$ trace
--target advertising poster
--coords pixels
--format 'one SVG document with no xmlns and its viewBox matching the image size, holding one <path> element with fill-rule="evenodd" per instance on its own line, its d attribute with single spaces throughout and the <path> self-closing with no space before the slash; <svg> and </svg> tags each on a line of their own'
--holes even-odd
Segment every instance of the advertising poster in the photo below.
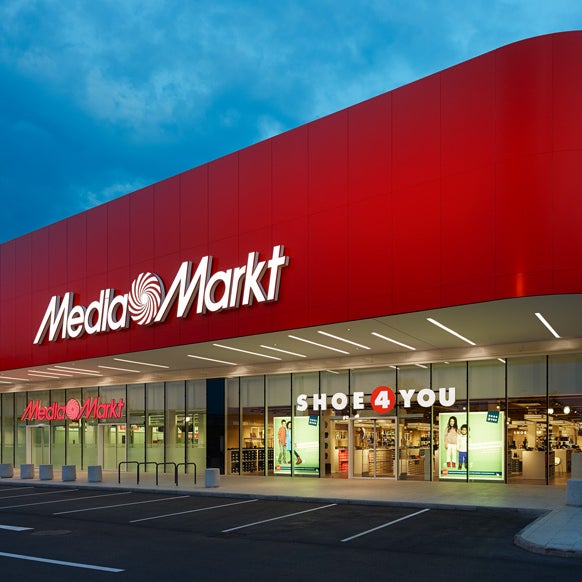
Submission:
<svg viewBox="0 0 582 582">
<path fill-rule="evenodd" d="M 438 453 L 435 457 L 439 467 L 439 476 L 441 480 L 467 480 L 467 471 L 470 479 L 504 481 L 504 413 L 499 411 L 456 413 L 439 413 L 439 448 Z"/>
<path fill-rule="evenodd" d="M 319 416 L 297 416 L 292 419 L 288 417 L 274 417 L 275 450 L 274 455 L 274 474 L 290 474 L 292 465 L 294 474 L 319 475 Z"/>
</svg>

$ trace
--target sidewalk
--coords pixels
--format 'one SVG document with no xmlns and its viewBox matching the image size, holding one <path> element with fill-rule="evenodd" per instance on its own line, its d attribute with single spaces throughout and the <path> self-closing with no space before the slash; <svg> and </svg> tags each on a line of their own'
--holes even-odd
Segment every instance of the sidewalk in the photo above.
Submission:
<svg viewBox="0 0 582 582">
<path fill-rule="evenodd" d="M 117 472 L 104 472 L 100 483 L 88 483 L 87 472 L 77 471 L 77 479 L 73 482 L 62 482 L 60 472 L 56 470 L 53 481 L 39 480 L 36 472 L 34 479 L 21 479 L 16 470 L 13 478 L 1 478 L 0 485 L 24 485 L 142 491 L 227 497 L 243 497 L 348 503 L 468 510 L 482 510 L 491 509 L 528 512 L 539 517 L 515 536 L 516 545 L 533 552 L 564 556 L 582 557 L 582 507 L 566 506 L 566 487 L 520 484 L 437 482 L 352 479 L 323 479 L 303 477 L 220 476 L 219 487 L 206 487 L 204 474 L 198 476 L 195 485 L 193 475 L 179 474 L 179 486 L 175 484 L 173 474 L 160 474 L 158 486 L 154 472 L 141 473 L 138 485 L 136 473 L 121 473 L 121 484 Z"/>
</svg>

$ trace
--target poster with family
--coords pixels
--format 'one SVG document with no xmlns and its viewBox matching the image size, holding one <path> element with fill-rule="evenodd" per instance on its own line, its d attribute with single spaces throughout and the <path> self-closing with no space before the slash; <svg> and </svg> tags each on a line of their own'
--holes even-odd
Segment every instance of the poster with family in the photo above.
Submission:
<svg viewBox="0 0 582 582">
<path fill-rule="evenodd" d="M 275 448 L 274 453 L 274 473 L 290 475 L 292 466 L 294 474 L 304 474 L 319 475 L 319 416 L 297 416 L 295 417 L 274 417 Z"/>
<path fill-rule="evenodd" d="M 439 413 L 439 446 L 435 454 L 435 463 L 439 470 L 439 479 L 444 480 L 467 480 L 467 475 L 472 479 L 499 481 L 504 481 L 504 413 L 499 411 L 458 413 Z"/>
</svg>

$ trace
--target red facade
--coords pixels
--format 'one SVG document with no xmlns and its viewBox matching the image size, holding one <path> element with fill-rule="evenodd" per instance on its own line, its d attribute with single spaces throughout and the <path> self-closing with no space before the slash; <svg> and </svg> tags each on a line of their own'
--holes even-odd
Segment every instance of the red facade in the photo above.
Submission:
<svg viewBox="0 0 582 582">
<path fill-rule="evenodd" d="M 582 292 L 582 74 L 582 31 L 543 36 L 512 44 L 184 173 L 0 246 L 0 369 L 5 370 L 86 358 L 514 297 Z M 32 343 L 51 297 L 75 291 L 77 303 L 88 305 L 106 287 L 125 293 L 139 273 L 151 271 L 171 282 L 182 261 L 198 262 L 204 255 L 213 255 L 215 270 L 244 265 L 251 250 L 267 260 L 276 244 L 283 244 L 291 262 L 283 271 L 278 302 L 179 319 L 174 317 L 156 325 L 37 345 Z"/>
</svg>

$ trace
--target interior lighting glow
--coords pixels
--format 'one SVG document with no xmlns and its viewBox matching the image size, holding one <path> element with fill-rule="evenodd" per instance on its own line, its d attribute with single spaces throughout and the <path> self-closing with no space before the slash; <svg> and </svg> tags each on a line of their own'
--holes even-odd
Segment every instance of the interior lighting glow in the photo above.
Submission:
<svg viewBox="0 0 582 582">
<path fill-rule="evenodd" d="M 315 342 L 302 338 L 292 335 L 287 336 L 292 339 L 293 339 L 319 347 L 340 353 L 349 355 L 350 353 L 346 351 L 336 348 Z"/>
<path fill-rule="evenodd" d="M 188 355 L 188 357 L 196 359 L 208 361 L 223 364 L 237 366 L 235 365 L 239 365 L 236 363 L 210 358 L 194 355 Z"/>
<path fill-rule="evenodd" d="M 19 378 L 2 376 L 0 378 L 3 380 L 13 380 L 17 381 L 28 382 L 29 380 L 30 379 L 23 378 Z"/>
<path fill-rule="evenodd" d="M 557 333 L 549 323 L 543 316 L 541 313 L 537 312 L 536 311 L 535 315 L 550 332 L 556 339 L 560 339 L 560 337 Z"/>
<path fill-rule="evenodd" d="M 281 358 L 250 351 L 220 344 L 214 344 L 214 346 L 217 347 L 247 354 L 261 357 L 276 360 L 281 361 Z"/>
<path fill-rule="evenodd" d="M 363 349 L 367 349 L 367 350 L 371 349 L 370 347 L 357 343 L 342 337 L 331 334 L 324 331 L 319 330 L 318 333 L 337 340 L 359 347 Z"/>
<path fill-rule="evenodd" d="M 477 345 L 476 344 L 476 343 L 470 340 L 453 330 L 444 325 L 437 321 L 432 318 L 427 318 L 428 321 L 444 330 L 465 342 L 473 346 Z"/>
<path fill-rule="evenodd" d="M 384 340 L 414 351 L 417 349 L 413 347 L 393 339 L 385 336 L 376 332 L 371 332 L 374 336 L 378 337 Z"/>
<path fill-rule="evenodd" d="M 67 373 L 53 372 L 41 370 L 28 370 L 28 374 L 30 375 L 37 376 L 41 376 L 47 378 L 71 377 L 71 374 Z"/>
<path fill-rule="evenodd" d="M 274 347 L 265 345 L 260 345 L 262 348 L 271 350 L 290 355 L 303 358 L 307 357 L 306 355 L 289 351 Z"/>
<path fill-rule="evenodd" d="M 143 362 L 139 361 L 135 361 L 119 358 L 114 358 L 115 361 L 139 365 L 149 366 L 168 369 L 169 367 L 170 366 Z"/>
<path fill-rule="evenodd" d="M 569 414 L 571 410 L 569 406 L 567 404 L 564 408 L 564 414 Z"/>
</svg>

